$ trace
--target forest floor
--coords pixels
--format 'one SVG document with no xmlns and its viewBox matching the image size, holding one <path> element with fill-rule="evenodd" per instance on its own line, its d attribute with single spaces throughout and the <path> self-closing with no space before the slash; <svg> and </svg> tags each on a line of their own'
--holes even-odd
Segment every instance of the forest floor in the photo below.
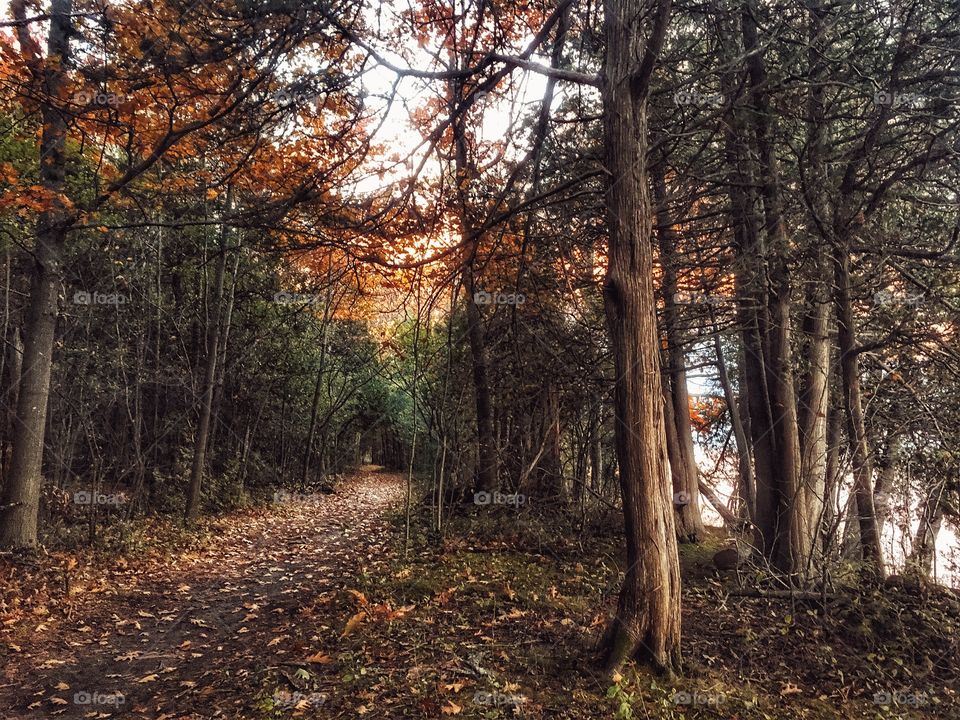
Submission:
<svg viewBox="0 0 960 720">
<path fill-rule="evenodd" d="M 66 566 L 62 557 L 38 559 L 36 568 L 2 567 L 3 631 L 0 637 L 0 718 L 107 717 L 262 717 L 256 706 L 267 672 L 296 672 L 298 666 L 321 667 L 320 650 L 334 629 L 323 624 L 321 609 L 358 576 L 372 557 L 388 552 L 380 544 L 390 539 L 382 530 L 385 512 L 403 497 L 400 477 L 368 471 L 359 473 L 334 494 L 291 498 L 293 502 L 232 513 L 208 524 L 196 546 L 174 552 L 157 550 L 111 558 L 83 558 L 70 572 L 70 593 L 59 592 L 55 571 Z"/>
<path fill-rule="evenodd" d="M 235 512 L 212 521 L 188 538 L 163 532 L 122 554 L 45 554 L 29 561 L 0 559 L 0 718 L 359 718 L 714 718 L 782 720 L 797 718 L 960 718 L 960 608 L 943 593 L 887 589 L 842 595 L 821 603 L 743 596 L 733 578 L 718 578 L 707 567 L 720 538 L 683 548 L 685 677 L 670 682 L 638 669 L 610 679 L 593 666 L 596 642 L 615 604 L 620 560 L 616 532 L 567 537 L 524 509 L 472 508 L 454 517 L 442 542 L 422 531 L 422 518 L 415 516 L 410 551 L 404 554 L 403 478 L 366 467 L 330 495 L 294 497 L 290 503 Z"/>
</svg>

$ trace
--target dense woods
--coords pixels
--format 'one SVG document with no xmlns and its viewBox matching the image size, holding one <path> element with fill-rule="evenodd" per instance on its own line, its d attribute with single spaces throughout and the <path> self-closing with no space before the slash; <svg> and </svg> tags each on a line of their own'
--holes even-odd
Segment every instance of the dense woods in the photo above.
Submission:
<svg viewBox="0 0 960 720">
<path fill-rule="evenodd" d="M 3 351 L 0 355 L 0 548 L 9 567 L 0 606 L 15 624 L 34 569 L 59 553 L 114 552 L 150 522 L 197 532 L 215 518 L 340 491 L 357 470 L 381 465 L 402 485 L 397 546 L 381 552 L 426 558 L 490 535 L 509 546 L 515 533 L 540 528 L 535 551 L 569 540 L 576 566 L 612 568 L 592 543 L 609 542 L 617 563 L 603 590 L 583 597 L 594 618 L 574 664 L 597 674 L 617 717 L 633 717 L 627 667 L 667 679 L 695 676 L 707 653 L 687 636 L 692 560 L 703 552 L 735 595 L 821 604 L 808 614 L 828 616 L 828 595 L 857 606 L 910 588 L 945 602 L 955 629 L 960 578 L 960 6 L 939 2 L 782 0 L 699 3 L 665 0 L 383 3 L 265 0 L 114 2 L 11 0 L 0 33 L 0 205 Z M 933 705 L 893 703 L 918 717 L 957 717 L 957 637 L 947 632 L 945 653 L 899 652 L 941 691 Z M 724 706 L 672 700 L 659 717 L 875 717 L 831 696 L 823 715 Z M 341 639 L 364 618 L 397 621 L 409 610 L 363 600 Z M 488 699 L 441 712 L 498 718 L 523 705 Z M 883 671 L 890 687 L 927 688 L 914 672 Z M 529 711 L 529 717 L 582 717 L 568 698 L 566 714 Z M 374 717 L 438 717 L 435 709 Z M 861 654 L 884 655 L 871 639 Z"/>
</svg>

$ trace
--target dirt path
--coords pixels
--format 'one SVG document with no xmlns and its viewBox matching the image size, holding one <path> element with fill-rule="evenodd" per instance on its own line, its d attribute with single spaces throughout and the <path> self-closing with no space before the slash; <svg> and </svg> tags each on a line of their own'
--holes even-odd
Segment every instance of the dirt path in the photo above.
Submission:
<svg viewBox="0 0 960 720">
<path fill-rule="evenodd" d="M 119 580 L 115 593 L 85 597 L 70 618 L 47 617 L 39 634 L 21 640 L 21 650 L 6 657 L 0 678 L 0 718 L 119 717 L 142 718 L 256 718 L 256 696 L 262 692 L 265 674 L 323 653 L 318 634 L 340 620 L 324 616 L 324 607 L 339 590 L 350 587 L 352 577 L 384 543 L 383 515 L 403 495 L 402 477 L 369 471 L 347 480 L 336 494 L 306 498 L 294 496 L 273 511 L 244 517 L 244 523 L 229 524 L 208 550 L 170 566 L 131 573 Z"/>
</svg>

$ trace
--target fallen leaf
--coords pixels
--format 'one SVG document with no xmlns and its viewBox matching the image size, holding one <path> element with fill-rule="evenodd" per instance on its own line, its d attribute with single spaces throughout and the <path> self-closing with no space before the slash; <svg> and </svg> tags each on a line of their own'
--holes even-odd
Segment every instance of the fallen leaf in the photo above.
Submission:
<svg viewBox="0 0 960 720">
<path fill-rule="evenodd" d="M 341 636 L 341 639 L 350 635 L 363 621 L 365 617 L 365 613 L 361 611 L 353 616 L 347 623 Z"/>
<path fill-rule="evenodd" d="M 415 605 L 411 604 L 411 605 L 404 606 L 397 609 L 388 613 L 386 617 L 389 621 L 397 618 L 402 618 L 415 608 Z"/>
<path fill-rule="evenodd" d="M 347 592 L 354 596 L 360 604 L 361 606 L 366 607 L 369 603 L 369 602 L 363 593 L 357 590 L 347 589 Z"/>
</svg>

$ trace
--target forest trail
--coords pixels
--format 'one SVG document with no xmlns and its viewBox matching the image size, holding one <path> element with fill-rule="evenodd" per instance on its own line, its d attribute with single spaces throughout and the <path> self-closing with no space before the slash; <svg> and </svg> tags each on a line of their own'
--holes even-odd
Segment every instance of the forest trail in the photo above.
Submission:
<svg viewBox="0 0 960 720">
<path fill-rule="evenodd" d="M 165 718 L 260 717 L 253 708 L 267 672 L 324 660 L 316 635 L 323 615 L 316 609 L 334 597 L 381 547 L 388 533 L 379 531 L 390 508 L 403 498 L 403 477 L 368 467 L 346 480 L 333 495 L 290 496 L 266 512 L 241 513 L 240 521 L 227 525 L 206 550 L 179 558 L 175 563 L 131 572 L 109 592 L 84 595 L 69 617 L 44 618 L 42 632 L 20 637 L 20 651 L 6 655 L 0 685 L 1 718 L 104 717 Z M 289 701 L 323 703 L 319 693 L 292 695 Z"/>
</svg>

